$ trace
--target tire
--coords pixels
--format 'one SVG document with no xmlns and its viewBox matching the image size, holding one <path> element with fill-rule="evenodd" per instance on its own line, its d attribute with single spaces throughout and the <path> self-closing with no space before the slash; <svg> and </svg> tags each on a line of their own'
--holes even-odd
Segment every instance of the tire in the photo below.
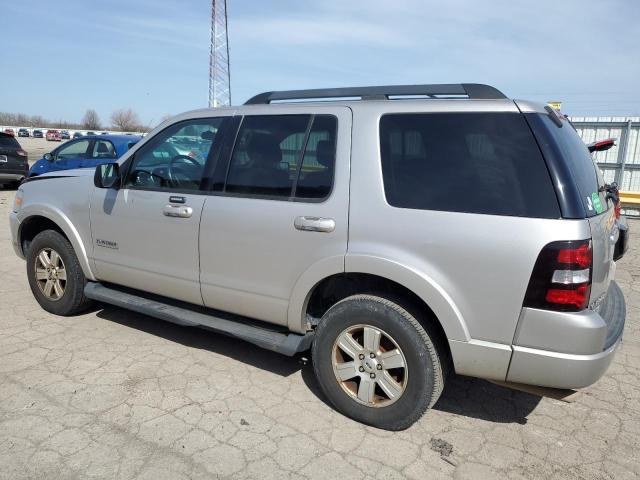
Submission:
<svg viewBox="0 0 640 480">
<path fill-rule="evenodd" d="M 417 421 L 438 399 L 444 389 L 446 357 L 442 347 L 437 348 L 439 338 L 435 330 L 429 327 L 429 323 L 422 324 L 398 303 L 379 296 L 369 295 L 355 295 L 346 298 L 332 306 L 323 316 L 316 330 L 312 353 L 314 371 L 323 392 L 338 411 L 359 422 L 386 430 L 404 430 Z M 370 340 L 377 337 L 380 331 L 380 346 L 372 356 L 366 344 L 375 348 L 375 341 L 365 341 L 365 334 Z M 347 338 L 345 334 L 356 340 L 356 344 L 350 343 L 346 350 L 342 348 Z M 355 374 L 354 378 L 341 382 L 337 376 L 348 377 Z M 404 363 L 402 368 L 390 368 Z M 395 383 L 387 381 L 390 375 Z M 351 354 L 344 353 L 353 347 Z"/>
<path fill-rule="evenodd" d="M 57 315 L 66 316 L 74 315 L 87 309 L 92 303 L 84 294 L 84 288 L 87 281 L 71 244 L 62 234 L 54 230 L 46 230 L 36 235 L 30 245 L 27 254 L 27 272 L 29 284 L 33 295 L 44 310 Z M 49 268 L 55 272 L 47 271 L 45 267 L 46 262 L 38 258 L 43 251 L 49 262 Z M 58 288 L 54 283 L 58 279 Z"/>
</svg>

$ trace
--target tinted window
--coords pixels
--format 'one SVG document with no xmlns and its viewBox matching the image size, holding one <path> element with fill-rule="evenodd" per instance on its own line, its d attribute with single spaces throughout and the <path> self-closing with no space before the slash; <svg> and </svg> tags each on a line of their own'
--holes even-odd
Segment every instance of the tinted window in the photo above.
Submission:
<svg viewBox="0 0 640 480">
<path fill-rule="evenodd" d="M 324 198 L 328 196 L 332 187 L 336 148 L 336 140 L 337 120 L 334 116 L 322 115 L 315 117 L 309 136 L 301 167 L 295 195 L 300 198 Z"/>
<path fill-rule="evenodd" d="M 117 158 L 117 154 L 115 149 L 113 145 L 110 141 L 104 140 L 99 140 L 95 142 L 93 152 L 93 158 Z"/>
<path fill-rule="evenodd" d="M 297 170 L 297 165 L 301 156 L 305 135 L 309 125 L 310 115 L 273 115 L 269 116 L 248 116 L 243 119 L 231 159 L 225 187 L 226 192 L 285 197 L 290 197 Z"/>
<path fill-rule="evenodd" d="M 211 119 L 199 119 L 179 123 L 170 127 L 159 133 L 137 152 L 132 161 L 126 184 L 134 187 L 160 189 L 185 189 L 190 190 L 199 189 L 205 164 L 212 146 L 219 139 L 217 134 L 222 121 L 221 117 Z"/>
<path fill-rule="evenodd" d="M 546 218 L 559 218 L 560 212 L 550 177 L 538 147 L 522 115 L 514 113 L 436 113 L 432 114 L 392 114 L 383 116 L 380 123 L 380 143 L 385 192 L 388 203 L 397 207 L 432 210 Z"/>
<path fill-rule="evenodd" d="M 8 135 L 0 134 L 0 147 L 19 148 L 20 148 L 20 146 L 18 142 L 15 138 Z"/>
<path fill-rule="evenodd" d="M 599 191 L 599 187 L 603 186 L 605 182 L 599 169 L 596 165 L 584 142 L 567 120 L 561 119 L 562 128 L 556 125 L 548 114 L 536 114 L 542 124 L 541 126 L 549 133 L 559 150 L 563 161 L 567 163 L 573 180 L 577 187 L 588 216 L 593 216 L 608 209 L 605 193 Z"/>
<path fill-rule="evenodd" d="M 66 159 L 70 159 L 83 158 L 88 156 L 87 151 L 90 144 L 89 140 L 80 140 L 82 141 L 72 142 L 58 150 L 56 157 L 57 160 Z"/>
</svg>

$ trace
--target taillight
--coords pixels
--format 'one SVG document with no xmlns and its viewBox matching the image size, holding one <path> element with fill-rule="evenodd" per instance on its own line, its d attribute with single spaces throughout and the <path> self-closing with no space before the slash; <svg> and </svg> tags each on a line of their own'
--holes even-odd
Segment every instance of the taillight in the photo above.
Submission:
<svg viewBox="0 0 640 480">
<path fill-rule="evenodd" d="M 526 307 L 560 311 L 579 311 L 588 307 L 592 276 L 592 265 L 593 257 L 591 241 L 586 239 L 581 241 L 565 241 L 553 242 L 545 246 L 539 255 L 532 273 L 523 304 Z"/>
<path fill-rule="evenodd" d="M 614 211 L 616 220 L 617 219 L 619 219 L 621 215 L 621 203 L 619 199 L 614 205 Z"/>
<path fill-rule="evenodd" d="M 28 155 L 28 153 L 22 149 L 18 149 L 16 152 L 16 153 L 18 156 L 22 156 L 27 157 Z"/>
</svg>

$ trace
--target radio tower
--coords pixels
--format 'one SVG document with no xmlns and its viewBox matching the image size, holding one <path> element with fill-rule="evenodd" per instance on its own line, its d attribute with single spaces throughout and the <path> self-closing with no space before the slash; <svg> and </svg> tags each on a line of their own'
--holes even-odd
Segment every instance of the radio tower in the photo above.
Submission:
<svg viewBox="0 0 640 480">
<path fill-rule="evenodd" d="M 229 56 L 227 25 L 227 11 L 226 0 L 212 0 L 211 32 L 210 53 L 209 78 L 209 107 L 214 107 L 227 106 L 231 104 Z"/>
</svg>

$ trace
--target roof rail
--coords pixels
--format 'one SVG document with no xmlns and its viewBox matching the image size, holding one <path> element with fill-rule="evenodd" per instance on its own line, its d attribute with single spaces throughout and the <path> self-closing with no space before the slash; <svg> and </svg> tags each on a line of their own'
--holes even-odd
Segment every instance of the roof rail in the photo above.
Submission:
<svg viewBox="0 0 640 480">
<path fill-rule="evenodd" d="M 290 101 L 310 99 L 323 99 L 354 98 L 364 100 L 388 100 L 392 97 L 423 97 L 432 98 L 453 97 L 465 97 L 469 99 L 503 99 L 507 98 L 504 94 L 492 86 L 481 84 L 464 83 L 464 84 L 401 85 L 387 86 L 352 87 L 264 92 L 247 100 L 244 105 L 257 104 L 267 104 L 279 101 Z"/>
</svg>

